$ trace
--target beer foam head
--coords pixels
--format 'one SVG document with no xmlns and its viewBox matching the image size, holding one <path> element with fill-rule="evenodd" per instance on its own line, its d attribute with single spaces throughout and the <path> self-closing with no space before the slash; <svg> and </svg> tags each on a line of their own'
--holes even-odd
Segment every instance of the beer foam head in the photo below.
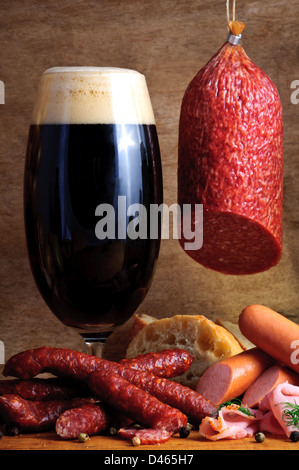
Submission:
<svg viewBox="0 0 299 470">
<path fill-rule="evenodd" d="M 41 77 L 36 100 L 32 115 L 32 124 L 119 124 L 123 123 L 132 124 L 154 124 L 155 120 L 146 82 L 144 75 L 134 70 L 118 68 L 96 67 L 55 67 L 45 71 Z"/>
</svg>

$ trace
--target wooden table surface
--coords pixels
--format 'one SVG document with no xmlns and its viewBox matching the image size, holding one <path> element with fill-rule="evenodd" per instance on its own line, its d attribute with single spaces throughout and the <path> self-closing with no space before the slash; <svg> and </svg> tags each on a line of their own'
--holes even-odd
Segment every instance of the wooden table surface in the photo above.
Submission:
<svg viewBox="0 0 299 470">
<path fill-rule="evenodd" d="M 104 450 L 108 453 L 113 450 L 120 451 L 132 451 L 140 450 L 158 452 L 171 451 L 172 454 L 179 453 L 186 451 L 213 450 L 295 450 L 299 450 L 299 443 L 294 443 L 286 438 L 271 436 L 266 436 L 264 443 L 256 443 L 254 437 L 236 440 L 220 440 L 215 442 L 206 440 L 199 436 L 198 431 L 192 431 L 188 438 L 183 439 L 177 436 L 175 436 L 166 443 L 159 445 L 142 446 L 134 447 L 130 442 L 114 436 L 91 436 L 89 440 L 82 444 L 78 440 L 70 441 L 65 441 L 61 439 L 53 432 L 25 435 L 13 436 L 4 436 L 0 441 L 0 450 Z"/>
</svg>

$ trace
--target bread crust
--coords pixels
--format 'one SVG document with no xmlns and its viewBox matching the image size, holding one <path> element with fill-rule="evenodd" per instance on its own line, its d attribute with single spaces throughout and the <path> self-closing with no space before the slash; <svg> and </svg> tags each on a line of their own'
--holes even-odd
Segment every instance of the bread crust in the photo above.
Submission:
<svg viewBox="0 0 299 470">
<path fill-rule="evenodd" d="M 165 349 L 178 348 L 185 349 L 195 357 L 189 371 L 174 379 L 180 383 L 194 389 L 197 384 L 199 379 L 208 367 L 214 363 L 244 351 L 239 343 L 231 333 L 221 326 L 216 324 L 202 315 L 177 315 L 172 317 L 149 321 L 141 329 L 134 337 L 128 346 L 126 356 L 127 358 L 131 358 L 137 355 L 149 352 L 157 352 Z"/>
</svg>

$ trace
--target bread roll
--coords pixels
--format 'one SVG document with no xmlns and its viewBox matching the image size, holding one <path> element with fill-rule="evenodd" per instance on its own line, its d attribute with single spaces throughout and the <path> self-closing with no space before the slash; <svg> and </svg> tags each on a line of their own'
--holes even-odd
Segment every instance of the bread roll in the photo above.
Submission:
<svg viewBox="0 0 299 470">
<path fill-rule="evenodd" d="M 199 379 L 208 367 L 214 363 L 243 351 L 239 343 L 229 331 L 200 315 L 176 315 L 174 317 L 151 321 L 142 328 L 132 340 L 128 346 L 126 356 L 128 359 L 144 353 L 161 351 L 165 349 L 182 348 L 186 350 L 195 357 L 189 371 L 173 380 L 194 389 L 197 384 Z"/>
<path fill-rule="evenodd" d="M 133 317 L 133 322 L 129 332 L 130 339 L 133 339 L 144 327 L 145 326 L 150 323 L 156 320 L 156 318 L 146 314 L 138 315 L 135 313 Z"/>
</svg>

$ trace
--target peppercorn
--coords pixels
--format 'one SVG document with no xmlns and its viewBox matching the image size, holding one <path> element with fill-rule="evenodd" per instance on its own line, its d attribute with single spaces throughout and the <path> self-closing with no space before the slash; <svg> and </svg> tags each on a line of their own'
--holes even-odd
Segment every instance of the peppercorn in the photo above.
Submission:
<svg viewBox="0 0 299 470">
<path fill-rule="evenodd" d="M 88 439 L 89 441 L 89 437 L 88 434 L 84 433 L 79 433 L 78 438 L 79 442 L 83 442 L 82 443 L 87 441 Z"/>
<path fill-rule="evenodd" d="M 190 428 L 189 426 L 185 426 L 185 427 L 180 428 L 179 432 L 180 438 L 187 438 L 189 436 L 190 432 Z"/>
<path fill-rule="evenodd" d="M 131 441 L 134 446 L 138 446 L 141 445 L 141 441 L 139 437 L 138 436 L 134 436 L 132 439 L 132 441 Z"/>
<path fill-rule="evenodd" d="M 299 440 L 299 432 L 297 431 L 293 431 L 290 435 L 290 437 L 291 441 L 296 442 Z"/>
<path fill-rule="evenodd" d="M 108 431 L 108 434 L 112 436 L 116 435 L 118 432 L 117 428 L 113 427 L 110 427 Z"/>
<path fill-rule="evenodd" d="M 256 432 L 254 436 L 256 441 L 256 442 L 260 443 L 264 441 L 265 439 L 265 435 L 261 432 Z"/>
<path fill-rule="evenodd" d="M 6 435 L 11 436 L 15 436 L 20 434 L 20 429 L 17 425 L 11 424 L 5 424 L 4 430 Z"/>
</svg>

